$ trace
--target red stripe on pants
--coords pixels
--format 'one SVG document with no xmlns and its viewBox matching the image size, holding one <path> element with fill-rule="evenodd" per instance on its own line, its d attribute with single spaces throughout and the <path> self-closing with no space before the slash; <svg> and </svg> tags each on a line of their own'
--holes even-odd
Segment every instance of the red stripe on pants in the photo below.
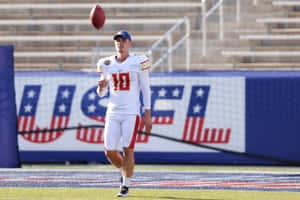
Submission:
<svg viewBox="0 0 300 200">
<path fill-rule="evenodd" d="M 138 114 L 136 117 L 136 119 L 134 131 L 130 144 L 128 148 L 134 149 L 135 141 L 136 141 L 136 137 L 139 125 L 140 118 Z"/>
</svg>

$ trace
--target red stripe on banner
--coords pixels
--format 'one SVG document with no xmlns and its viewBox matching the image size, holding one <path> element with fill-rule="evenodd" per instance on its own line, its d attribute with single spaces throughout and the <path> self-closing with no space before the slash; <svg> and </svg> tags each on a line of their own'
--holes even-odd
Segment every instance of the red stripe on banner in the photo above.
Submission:
<svg viewBox="0 0 300 200">
<path fill-rule="evenodd" d="M 18 120 L 18 131 L 23 131 L 25 130 L 21 130 L 23 129 L 21 128 L 23 124 L 22 121 L 23 123 L 23 117 L 19 117 Z M 27 137 L 27 134 L 23 134 L 22 137 L 25 138 Z"/>
<path fill-rule="evenodd" d="M 18 120 L 18 131 L 21 131 L 21 117 L 19 115 Z"/>
<path fill-rule="evenodd" d="M 19 131 L 25 131 L 23 128 L 23 121 L 24 121 L 23 117 L 19 117 L 18 128 Z M 25 138 L 26 138 L 28 134 L 23 134 L 22 137 Z"/>
<path fill-rule="evenodd" d="M 84 128 L 83 138 L 82 139 L 83 141 L 87 141 L 88 128 Z"/>
<path fill-rule="evenodd" d="M 36 134 L 31 134 L 32 136 L 32 141 L 36 143 L 40 142 L 38 141 L 39 135 L 41 133 L 34 133 Z"/>
<path fill-rule="evenodd" d="M 208 141 L 209 132 L 209 128 L 206 128 L 204 133 L 204 137 L 202 142 L 205 143 L 209 142 Z"/>
<path fill-rule="evenodd" d="M 29 131 L 29 127 L 28 124 L 30 124 L 30 123 L 33 119 L 33 117 L 29 116 L 31 117 L 27 117 L 26 127 L 25 131 Z M 27 135 L 29 136 L 26 138 L 30 141 L 34 142 L 34 137 L 36 134 L 31 133 Z"/>
<path fill-rule="evenodd" d="M 91 128 L 90 141 L 90 142 L 95 143 L 94 139 L 95 137 L 95 132 L 96 132 L 95 128 Z"/>
<path fill-rule="evenodd" d="M 32 131 L 34 127 L 35 118 L 33 117 L 31 117 L 30 122 L 29 130 Z"/>
<path fill-rule="evenodd" d="M 190 118 L 188 117 L 187 116 L 184 129 L 183 140 L 186 141 L 187 139 L 187 133 L 189 125 L 189 122 Z"/>
<path fill-rule="evenodd" d="M 29 125 L 29 131 L 32 131 L 33 130 L 35 118 L 34 117 L 30 117 L 30 118 L 29 122 L 30 120 Z M 35 139 L 36 137 L 37 139 L 39 134 L 36 134 L 32 133 L 34 134 L 29 134 L 31 139 L 34 141 Z"/>
<path fill-rule="evenodd" d="M 193 117 L 192 119 L 192 123 L 191 127 L 190 132 L 189 142 L 193 142 L 194 140 L 193 141 L 195 129 L 197 118 Z"/>
<path fill-rule="evenodd" d="M 64 128 L 66 128 L 68 126 L 69 118 L 70 117 L 65 117 L 65 121 Z"/>
<path fill-rule="evenodd" d="M 173 117 L 169 117 L 168 120 L 169 118 L 168 123 L 168 124 L 172 124 L 173 122 Z"/>
<path fill-rule="evenodd" d="M 222 143 L 223 134 L 224 130 L 225 129 L 221 128 L 219 129 L 219 133 L 216 143 Z"/>
<path fill-rule="evenodd" d="M 82 126 L 79 122 L 78 127 L 80 127 L 77 130 L 76 139 L 83 142 L 87 143 L 100 144 L 104 143 L 103 134 L 103 129 L 101 128 L 84 128 L 83 133 L 82 132 L 82 128 L 80 128 Z M 88 138 L 89 133 L 91 133 L 90 136 L 90 138 Z"/>
<path fill-rule="evenodd" d="M 64 117 L 60 116 L 59 117 L 58 124 L 58 128 L 62 128 L 63 127 L 62 123 L 63 125 L 63 121 Z M 60 136 L 62 132 L 63 131 L 57 131 L 57 134 L 55 138 L 54 139 L 58 136 Z"/>
<path fill-rule="evenodd" d="M 100 144 L 104 143 L 104 139 L 102 138 L 103 134 L 103 129 L 100 128 L 98 132 L 97 141 L 97 143 L 102 143 Z"/>
<path fill-rule="evenodd" d="M 229 127 L 226 131 L 226 137 L 224 142 L 222 143 L 228 143 L 230 138 L 231 129 Z"/>
<path fill-rule="evenodd" d="M 54 115 L 52 118 L 51 124 L 51 128 L 49 129 L 54 129 L 55 128 L 55 124 L 56 118 Z"/>
<path fill-rule="evenodd" d="M 76 136 L 77 140 L 80 140 L 81 142 L 81 136 L 80 138 L 81 134 L 81 128 L 79 127 L 83 126 L 79 123 L 78 122 L 78 125 L 79 129 L 78 127 L 77 132 Z"/>
<path fill-rule="evenodd" d="M 28 117 L 26 116 L 24 117 L 23 118 L 23 125 L 22 129 L 23 131 L 27 131 L 27 125 Z"/>
<path fill-rule="evenodd" d="M 200 143 L 201 135 L 203 127 L 204 119 L 205 118 L 201 117 L 199 122 L 197 135 L 196 142 L 197 143 L 199 144 Z"/>
<path fill-rule="evenodd" d="M 217 130 L 218 129 L 214 128 L 213 127 L 211 137 L 209 141 L 209 143 L 214 143 L 216 135 Z"/>
<path fill-rule="evenodd" d="M 44 132 L 39 134 L 41 134 L 41 142 L 43 143 L 47 142 L 46 139 L 46 135 L 45 130 L 46 132 L 47 128 L 42 129 L 44 130 Z M 37 125 L 36 130 L 40 130 L 40 129 Z"/>
<path fill-rule="evenodd" d="M 153 124 L 162 124 L 160 125 L 167 124 L 172 124 L 173 122 L 173 117 L 152 117 L 152 120 Z"/>
<path fill-rule="evenodd" d="M 128 148 L 134 149 L 136 137 L 139 125 L 140 118 L 137 114 L 136 119 L 135 126 L 133 135 L 131 141 L 131 142 Z"/>
</svg>

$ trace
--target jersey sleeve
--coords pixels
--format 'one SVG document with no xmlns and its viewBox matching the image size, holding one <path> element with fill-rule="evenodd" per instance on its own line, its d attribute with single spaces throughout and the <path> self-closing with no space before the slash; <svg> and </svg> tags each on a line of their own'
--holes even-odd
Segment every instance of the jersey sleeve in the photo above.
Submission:
<svg viewBox="0 0 300 200">
<path fill-rule="evenodd" d="M 146 69 L 145 71 L 141 71 L 139 74 L 139 80 L 140 86 L 142 93 L 143 97 L 144 109 L 151 109 L 151 95 L 150 82 L 149 73 Z"/>
<path fill-rule="evenodd" d="M 102 67 L 103 63 L 103 59 L 100 59 L 97 63 L 97 71 L 100 75 L 101 74 L 103 73 L 103 68 Z"/>
<path fill-rule="evenodd" d="M 151 63 L 148 57 L 144 55 L 143 55 L 139 56 L 139 58 L 140 66 L 142 71 L 149 70 L 151 67 Z"/>
</svg>

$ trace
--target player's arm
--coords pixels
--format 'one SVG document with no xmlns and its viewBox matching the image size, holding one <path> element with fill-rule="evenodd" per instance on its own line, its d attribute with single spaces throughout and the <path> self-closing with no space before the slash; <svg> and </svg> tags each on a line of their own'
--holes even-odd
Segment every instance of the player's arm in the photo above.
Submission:
<svg viewBox="0 0 300 200">
<path fill-rule="evenodd" d="M 101 97 L 105 96 L 107 93 L 108 81 L 105 77 L 105 75 L 102 69 L 102 60 L 98 60 L 100 61 L 97 64 L 97 71 L 100 75 L 101 77 L 99 81 L 98 79 L 97 86 L 98 84 L 97 90 L 97 94 Z"/>
<path fill-rule="evenodd" d="M 150 81 L 148 69 L 150 68 L 150 64 L 148 60 L 141 62 L 141 71 L 139 75 L 139 79 L 141 91 L 142 91 L 144 107 L 145 114 L 144 117 L 144 121 L 143 126 L 145 126 L 145 129 L 147 133 L 150 133 L 152 128 L 151 106 L 151 96 Z"/>
<path fill-rule="evenodd" d="M 98 80 L 98 83 L 97 92 L 100 97 L 102 97 L 106 95 L 108 90 L 107 88 L 108 86 L 108 80 L 105 78 L 101 78 L 103 79 Z"/>
<path fill-rule="evenodd" d="M 148 71 L 142 71 L 140 74 L 140 84 L 142 92 L 143 98 L 144 108 L 143 108 L 145 113 L 144 117 L 143 128 L 145 125 L 145 131 L 148 133 L 150 133 L 152 128 L 151 107 L 151 95 L 150 84 L 149 75 Z"/>
<path fill-rule="evenodd" d="M 152 123 L 151 110 L 149 109 L 145 109 L 145 113 L 144 118 L 143 127 L 145 127 L 145 129 L 146 133 L 150 133 L 152 129 Z"/>
</svg>

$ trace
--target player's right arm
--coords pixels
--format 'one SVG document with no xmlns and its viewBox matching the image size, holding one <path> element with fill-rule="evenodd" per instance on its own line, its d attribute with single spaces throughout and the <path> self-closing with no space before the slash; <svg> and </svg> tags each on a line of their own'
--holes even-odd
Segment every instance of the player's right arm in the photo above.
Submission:
<svg viewBox="0 0 300 200">
<path fill-rule="evenodd" d="M 107 89 L 109 81 L 106 79 L 105 74 L 103 71 L 103 66 L 102 68 L 103 62 L 103 61 L 104 60 L 100 59 L 97 64 L 97 71 L 100 75 L 101 77 L 99 81 L 98 79 L 97 85 L 98 85 L 97 89 L 97 93 L 100 97 L 104 97 L 107 93 Z"/>
<path fill-rule="evenodd" d="M 98 83 L 97 92 L 100 97 L 104 97 L 107 93 L 108 89 L 107 90 L 108 83 L 108 79 L 107 81 L 104 77 L 104 79 L 98 80 Z"/>
</svg>

